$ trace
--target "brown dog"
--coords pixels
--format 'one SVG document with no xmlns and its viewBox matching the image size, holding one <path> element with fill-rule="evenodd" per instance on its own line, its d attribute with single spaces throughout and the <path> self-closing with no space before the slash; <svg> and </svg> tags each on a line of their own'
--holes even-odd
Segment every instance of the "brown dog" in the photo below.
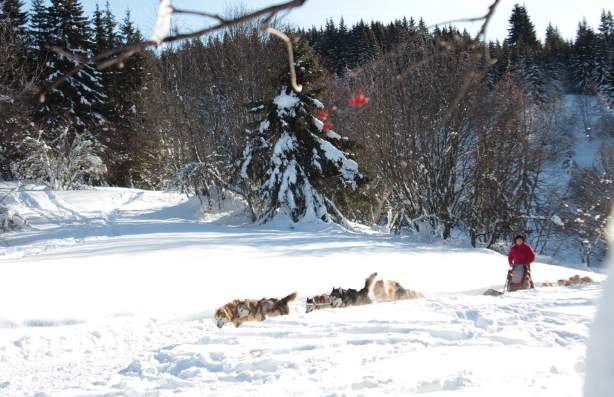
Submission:
<svg viewBox="0 0 614 397">
<path fill-rule="evenodd" d="M 378 280 L 373 287 L 373 292 L 376 302 L 384 302 L 409 299 L 417 299 L 424 298 L 424 295 L 416 291 L 405 289 L 399 282 L 392 280 Z"/>
<path fill-rule="evenodd" d="M 578 275 L 575 275 L 566 280 L 564 280 L 566 279 L 558 280 L 558 285 L 561 286 L 570 286 L 574 285 L 583 284 L 593 283 L 594 281 L 589 277 L 582 277 Z"/>
<path fill-rule="evenodd" d="M 541 287 L 548 287 L 563 286 L 567 286 L 565 287 L 581 284 L 587 284 L 595 282 L 591 277 L 586 276 L 582 277 L 578 275 L 574 275 L 568 279 L 562 279 L 557 281 L 557 283 L 549 282 L 543 282 Z"/>
<path fill-rule="evenodd" d="M 296 292 L 281 299 L 271 298 L 265 298 L 258 300 L 235 300 L 224 305 L 217 310 L 214 317 L 218 328 L 222 328 L 226 323 L 233 323 L 236 327 L 240 326 L 243 322 L 254 321 L 263 321 L 268 317 L 280 316 L 289 314 L 289 308 L 288 304 L 293 301 L 298 297 Z"/>
</svg>

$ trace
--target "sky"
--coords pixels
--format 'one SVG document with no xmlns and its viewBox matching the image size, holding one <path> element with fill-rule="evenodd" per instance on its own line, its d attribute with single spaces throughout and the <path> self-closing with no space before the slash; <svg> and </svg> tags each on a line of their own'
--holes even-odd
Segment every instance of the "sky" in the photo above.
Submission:
<svg viewBox="0 0 614 397">
<path fill-rule="evenodd" d="M 293 10 L 285 17 L 285 21 L 300 27 L 322 26 L 329 17 L 337 21 L 342 17 L 348 26 L 362 19 L 366 21 L 376 20 L 386 22 L 405 16 L 417 19 L 423 17 L 428 26 L 450 20 L 484 15 L 492 0 L 308 0 L 303 7 Z M 564 38 L 573 38 L 579 21 L 584 17 L 592 27 L 598 27 L 601 9 L 614 10 L 614 0 L 502 0 L 492 20 L 487 34 L 488 39 L 503 39 L 507 36 L 508 19 L 513 5 L 518 2 L 525 5 L 540 37 L 543 38 L 546 27 L 550 21 L 558 27 Z M 149 36 L 155 22 L 158 5 L 158 0 L 109 0 L 111 8 L 118 18 L 129 8 L 133 16 L 145 37 Z M 247 1 L 201 0 L 173 0 L 174 7 L 223 14 L 229 9 L 240 5 L 255 9 L 279 3 L 284 0 L 251 0 Z M 210 22 L 202 19 L 185 18 L 177 21 L 177 26 L 183 31 L 199 28 Z M 97 0 L 82 0 L 88 14 L 92 13 Z M 473 32 L 479 31 L 479 22 L 467 25 L 457 24 Z M 102 5 L 106 0 L 98 0 Z"/>
</svg>

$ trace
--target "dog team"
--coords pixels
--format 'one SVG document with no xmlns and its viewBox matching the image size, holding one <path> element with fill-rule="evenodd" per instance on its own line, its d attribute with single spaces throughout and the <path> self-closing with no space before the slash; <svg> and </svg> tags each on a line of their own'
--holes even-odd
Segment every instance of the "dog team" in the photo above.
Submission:
<svg viewBox="0 0 614 397">
<path fill-rule="evenodd" d="M 397 281 L 380 279 L 376 281 L 377 273 L 373 273 L 365 280 L 365 284 L 361 290 L 340 288 L 333 288 L 330 293 L 306 298 L 306 313 L 321 309 L 366 305 L 376 302 L 387 302 L 400 300 L 425 298 L 420 292 L 406 289 Z M 233 323 L 238 328 L 243 322 L 256 321 L 263 321 L 267 318 L 289 314 L 289 304 L 297 299 L 299 295 L 295 292 L 281 299 L 271 298 L 265 298 L 258 300 L 234 300 L 217 309 L 215 316 L 216 325 L 220 328 L 229 323 Z M 594 281 L 589 277 L 582 277 L 576 275 L 566 280 L 560 280 L 556 283 L 544 282 L 541 287 L 564 286 L 592 283 Z"/>
<path fill-rule="evenodd" d="M 365 284 L 361 290 L 340 288 L 333 288 L 330 294 L 324 294 L 308 298 L 306 302 L 306 313 L 319 309 L 330 308 L 336 308 L 365 305 L 377 302 L 386 302 L 399 300 L 425 298 L 421 293 L 403 288 L 400 283 L 390 280 L 381 280 L 376 281 L 377 273 L 373 273 L 365 280 Z M 243 322 L 254 321 L 264 321 L 266 318 L 289 314 L 289 304 L 298 298 L 298 294 L 295 292 L 281 299 L 271 298 L 265 298 L 258 300 L 234 300 L 217 309 L 214 317 L 217 325 L 220 328 L 229 323 L 233 323 L 238 328 Z"/>
<path fill-rule="evenodd" d="M 319 309 L 366 305 L 374 302 L 386 302 L 399 300 L 425 298 L 421 293 L 405 289 L 399 282 L 391 280 L 381 280 L 376 281 L 377 273 L 372 273 L 365 281 L 363 288 L 359 290 L 354 289 L 334 288 L 330 293 L 307 298 L 306 303 L 306 313 Z M 215 316 L 216 325 L 220 328 L 229 322 L 238 326 L 247 321 L 262 321 L 269 317 L 289 314 L 289 303 L 293 301 L 298 297 L 297 293 L 293 293 L 281 299 L 265 298 L 258 300 L 235 300 L 223 306 L 216 311 Z M 492 289 L 487 290 L 483 295 L 498 296 L 521 289 L 530 289 L 534 288 L 530 270 L 535 255 L 531 247 L 526 243 L 524 235 L 517 235 L 508 255 L 508 261 L 510 266 L 505 287 L 503 292 Z M 557 284 L 561 286 L 569 286 L 594 282 L 590 277 L 582 277 L 576 275 L 567 280 L 559 280 Z M 555 286 L 555 283 L 543 283 L 543 287 Z"/>
</svg>

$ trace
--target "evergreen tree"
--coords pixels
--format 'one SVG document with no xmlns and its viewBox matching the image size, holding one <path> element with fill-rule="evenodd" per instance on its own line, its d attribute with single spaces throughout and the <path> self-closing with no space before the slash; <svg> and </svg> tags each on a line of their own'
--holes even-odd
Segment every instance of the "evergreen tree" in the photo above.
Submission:
<svg viewBox="0 0 614 397">
<path fill-rule="evenodd" d="M 595 73 L 597 48 L 598 44 L 597 36 L 591 27 L 587 23 L 584 19 L 578 26 L 577 34 L 573 49 L 572 67 L 575 86 L 579 88 L 582 92 L 591 94 L 595 92 Z"/>
<path fill-rule="evenodd" d="M 602 13 L 600 18 L 600 22 L 599 29 L 600 33 L 603 37 L 607 44 L 607 47 L 611 50 L 609 51 L 614 51 L 614 17 L 611 11 L 602 10 Z"/>
<path fill-rule="evenodd" d="M 77 126 L 77 131 L 85 131 L 106 121 L 102 114 L 106 97 L 99 72 L 91 66 L 87 65 L 79 72 L 73 75 L 68 75 L 78 63 L 54 52 L 49 52 L 45 67 L 43 82 L 49 84 L 61 78 L 66 78 L 65 82 L 48 94 L 40 111 L 41 116 L 45 122 L 52 125 L 67 121 Z M 84 15 L 82 6 L 78 0 L 52 0 L 46 14 L 47 19 L 44 25 L 49 28 L 48 43 L 49 47 L 57 46 L 82 57 L 91 57 L 93 46 L 90 29 L 87 19 Z"/>
<path fill-rule="evenodd" d="M 109 165 L 109 183 L 121 186 L 130 186 L 133 182 L 131 172 L 140 149 L 135 143 L 134 134 L 131 127 L 135 124 L 134 120 L 139 117 L 138 113 L 141 102 L 140 93 L 144 83 L 145 75 L 145 54 L 137 53 L 124 61 L 120 68 L 116 68 L 105 71 L 105 86 L 109 95 L 109 116 L 112 126 L 104 132 L 109 150 L 107 161 Z M 115 45 L 128 45 L 142 41 L 142 37 L 134 25 L 128 10 L 125 17 L 120 26 L 119 32 L 115 33 L 113 20 L 113 36 L 108 31 L 105 35 L 109 43 L 115 41 Z M 108 20 L 106 26 L 110 26 Z"/>
<path fill-rule="evenodd" d="M 244 181 L 257 185 L 257 197 L 264 199 L 263 208 L 259 220 L 265 222 L 280 214 L 288 215 L 294 222 L 304 219 L 321 219 L 328 222 L 332 219 L 327 210 L 331 202 L 326 199 L 335 193 L 341 194 L 345 188 L 356 190 L 363 178 L 359 172 L 357 163 L 349 158 L 349 154 L 341 150 L 345 140 L 329 129 L 317 117 L 318 112 L 323 111 L 323 104 L 315 98 L 320 94 L 323 72 L 314 53 L 304 39 L 295 46 L 295 64 L 299 81 L 303 86 L 303 90 L 298 94 L 286 85 L 281 85 L 277 96 L 255 107 L 254 111 L 264 111 L 266 115 L 255 129 L 249 132 L 247 143 L 243 152 L 241 176 Z M 281 81 L 288 79 L 286 74 Z"/>
<path fill-rule="evenodd" d="M 599 27 L 598 41 L 596 50 L 595 59 L 594 83 L 598 92 L 610 106 L 614 104 L 614 18 L 611 12 L 603 10 L 601 16 L 601 21 Z"/>
<path fill-rule="evenodd" d="M 114 16 L 110 8 L 110 4 L 108 0 L 107 0 L 105 4 L 105 8 L 104 13 L 102 19 L 103 19 L 104 33 L 107 48 L 112 48 L 116 47 L 119 43 L 119 39 L 116 32 L 117 24 Z"/>
<path fill-rule="evenodd" d="M 94 41 L 95 45 L 94 48 L 97 54 L 101 53 L 108 49 L 105 32 L 105 28 L 103 24 L 103 18 L 102 13 L 97 2 L 95 9 L 92 22 L 94 30 Z"/>
<path fill-rule="evenodd" d="M 29 29 L 30 43 L 29 48 L 30 56 L 32 63 L 41 66 L 45 64 L 48 53 L 48 47 L 50 40 L 50 31 L 48 9 L 43 0 L 32 0 Z"/>
<path fill-rule="evenodd" d="M 140 89 L 143 83 L 144 77 L 145 61 L 143 53 L 137 53 L 126 60 L 122 72 L 121 82 L 119 87 L 121 91 L 126 91 L 131 92 Z M 120 26 L 120 34 L 119 38 L 122 45 L 129 45 L 144 41 L 141 34 L 135 26 L 132 20 L 130 11 L 128 9 Z"/>
<path fill-rule="evenodd" d="M 569 55 L 569 44 L 562 37 L 558 28 L 553 26 L 552 24 L 549 24 L 546 30 L 545 39 L 542 55 L 545 73 L 555 84 L 558 88 L 567 78 L 567 72 L 569 65 L 568 59 Z"/>
<path fill-rule="evenodd" d="M 534 26 L 525 7 L 515 3 L 509 22 L 510 26 L 507 41 L 511 47 L 518 49 L 519 53 L 523 54 L 530 50 L 538 49 L 539 45 Z"/>
<path fill-rule="evenodd" d="M 351 46 L 348 50 L 349 66 L 350 68 L 354 68 L 364 64 L 375 58 L 378 51 L 376 42 L 368 25 L 361 19 L 351 30 L 349 34 Z"/>
<path fill-rule="evenodd" d="M 0 82 L 8 87 L 15 88 L 20 85 L 20 79 L 23 78 L 22 71 L 28 69 L 27 54 L 27 47 L 28 43 L 27 32 L 27 14 L 22 10 L 23 6 L 22 2 L 18 0 L 4 0 L 4 2 L 0 2 L 0 46 L 4 46 L 7 51 L 6 58 L 2 60 L 5 65 L 11 65 L 0 74 Z"/>
<path fill-rule="evenodd" d="M 27 14 L 24 10 L 24 3 L 20 0 L 3 0 L 0 4 L 0 22 L 5 23 L 14 34 L 22 40 L 25 41 L 25 37 L 27 32 Z"/>
<path fill-rule="evenodd" d="M 550 23 L 547 27 L 545 35 L 544 52 L 544 58 L 550 62 L 554 62 L 565 56 L 568 49 L 568 45 L 562 37 L 560 33 L 559 29 L 551 24 Z"/>
<path fill-rule="evenodd" d="M 509 59 L 508 63 L 509 67 L 508 71 L 513 73 L 524 85 L 528 92 L 538 99 L 543 99 L 544 91 L 545 74 L 539 58 L 540 44 L 537 38 L 534 26 L 525 7 L 515 3 L 509 22 L 508 36 L 506 42 L 509 47 Z"/>
</svg>

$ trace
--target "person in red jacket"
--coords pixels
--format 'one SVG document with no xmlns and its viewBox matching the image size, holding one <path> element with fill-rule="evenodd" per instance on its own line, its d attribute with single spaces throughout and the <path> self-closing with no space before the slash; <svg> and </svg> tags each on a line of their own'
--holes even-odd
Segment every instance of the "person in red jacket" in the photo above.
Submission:
<svg viewBox="0 0 614 397">
<path fill-rule="evenodd" d="M 508 260 L 510 267 L 510 272 L 508 278 L 509 284 L 509 288 L 511 291 L 522 288 L 534 288 L 530 272 L 531 270 L 531 264 L 535 259 L 535 255 L 532 249 L 525 241 L 524 236 L 519 235 L 515 237 L 515 241 L 508 254 Z M 523 271 L 521 276 L 514 273 L 520 271 Z"/>
</svg>

